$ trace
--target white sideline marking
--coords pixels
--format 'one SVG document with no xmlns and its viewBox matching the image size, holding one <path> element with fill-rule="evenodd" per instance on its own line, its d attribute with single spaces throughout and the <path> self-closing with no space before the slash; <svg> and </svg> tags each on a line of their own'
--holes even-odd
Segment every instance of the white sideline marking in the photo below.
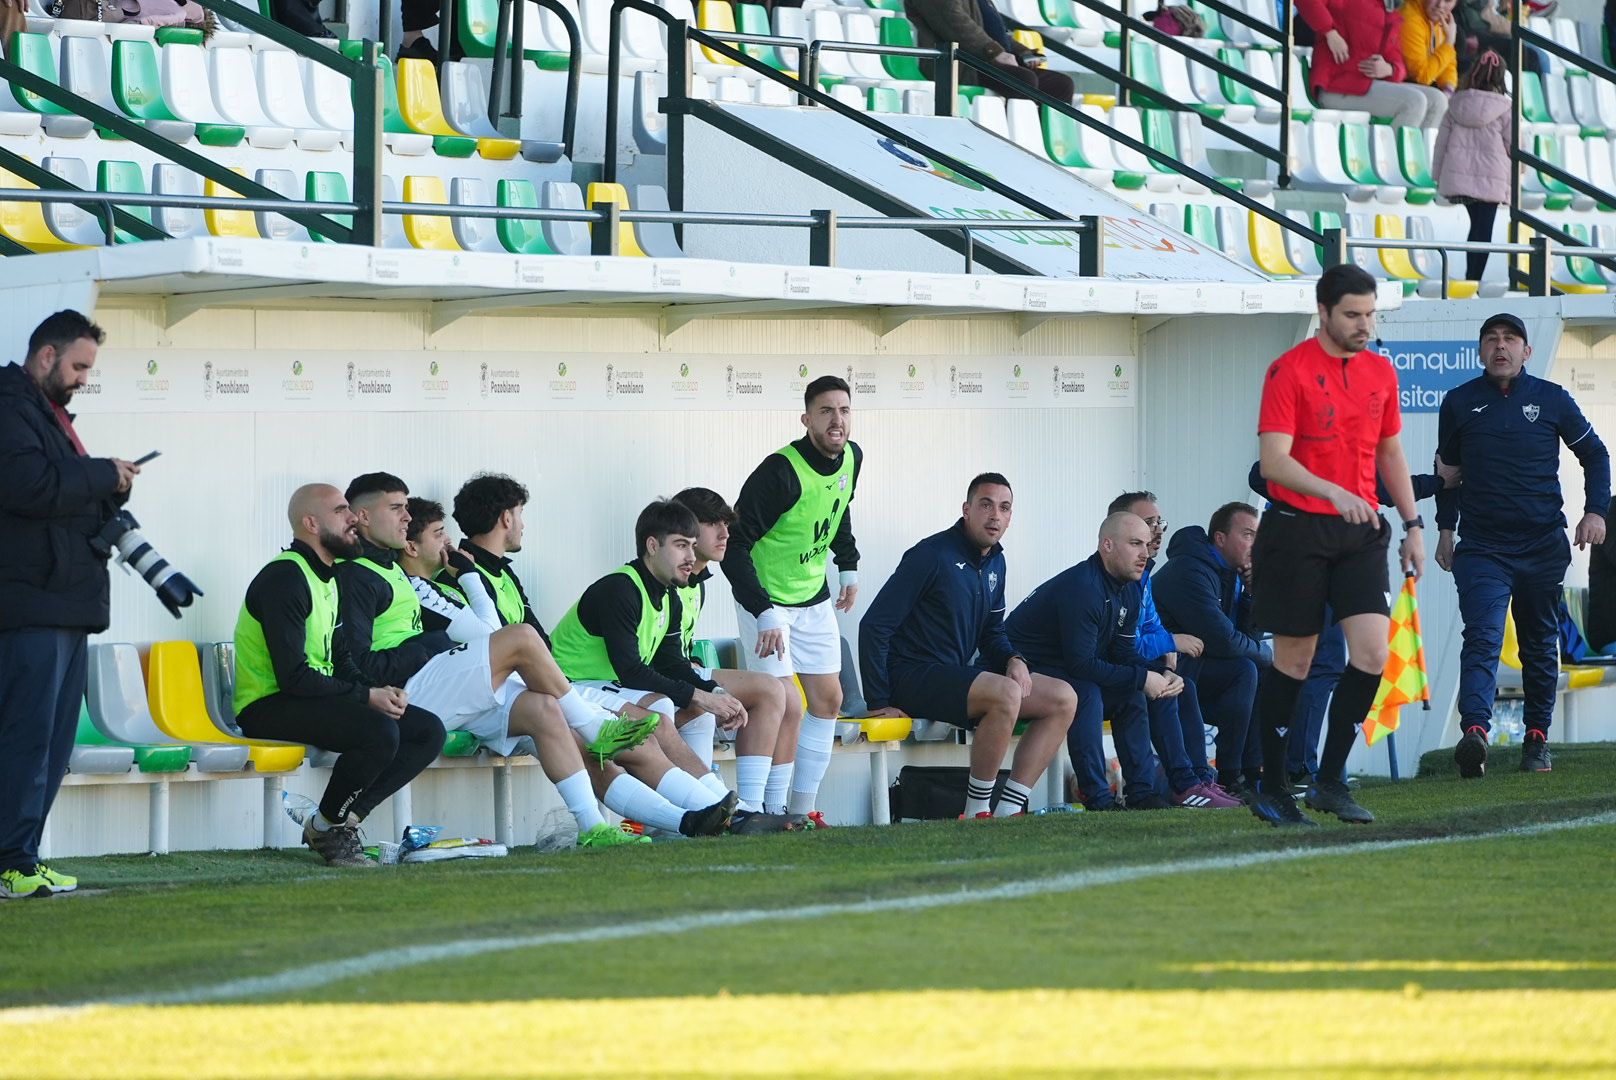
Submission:
<svg viewBox="0 0 1616 1080">
<path fill-rule="evenodd" d="M 697 914 L 567 931 L 411 945 L 291 969 L 276 974 L 243 978 L 184 990 L 112 998 L 86 1005 L 158 1005 L 191 1004 L 308 990 L 348 979 L 430 963 L 523 949 L 674 934 L 763 922 L 804 921 L 823 917 L 913 911 L 1077 891 L 1159 877 L 1202 872 L 1232 870 L 1311 858 L 1398 850 L 1444 844 L 1544 834 L 1616 823 L 1616 810 L 1583 817 L 1459 836 L 1383 841 L 1364 841 L 1336 847 L 1308 847 L 1090 870 L 992 886 L 852 902 L 828 903 L 785 909 L 759 909 Z M 39 1020 L 48 1008 L 0 1009 L 0 1021 Z M 86 1006 L 65 1006 L 53 1011 L 66 1016 Z"/>
</svg>

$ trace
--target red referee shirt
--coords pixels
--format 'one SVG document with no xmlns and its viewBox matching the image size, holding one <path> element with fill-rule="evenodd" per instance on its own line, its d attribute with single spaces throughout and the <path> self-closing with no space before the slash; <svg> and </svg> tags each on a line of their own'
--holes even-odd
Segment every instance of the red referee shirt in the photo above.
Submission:
<svg viewBox="0 0 1616 1080">
<path fill-rule="evenodd" d="M 1314 336 L 1272 362 L 1264 380 L 1258 433 L 1275 432 L 1293 436 L 1291 455 L 1313 474 L 1356 494 L 1377 506 L 1375 449 L 1381 439 L 1400 433 L 1401 422 L 1396 375 L 1388 357 L 1366 350 L 1346 359 L 1330 356 Z M 1305 511 L 1333 515 L 1338 512 L 1328 500 L 1304 495 L 1270 482 L 1270 497 Z"/>
</svg>

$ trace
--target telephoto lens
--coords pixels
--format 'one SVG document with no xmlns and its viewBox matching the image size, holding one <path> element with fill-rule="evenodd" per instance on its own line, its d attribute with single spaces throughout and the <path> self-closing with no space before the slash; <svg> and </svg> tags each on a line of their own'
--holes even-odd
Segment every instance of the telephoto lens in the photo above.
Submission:
<svg viewBox="0 0 1616 1080">
<path fill-rule="evenodd" d="M 108 550 L 115 547 L 121 561 L 136 571 L 149 585 L 163 604 L 175 618 L 180 618 L 180 609 L 189 606 L 196 597 L 205 594 L 198 586 L 164 559 L 143 536 L 137 520 L 127 511 L 120 511 L 103 528 L 101 535 Z"/>
</svg>

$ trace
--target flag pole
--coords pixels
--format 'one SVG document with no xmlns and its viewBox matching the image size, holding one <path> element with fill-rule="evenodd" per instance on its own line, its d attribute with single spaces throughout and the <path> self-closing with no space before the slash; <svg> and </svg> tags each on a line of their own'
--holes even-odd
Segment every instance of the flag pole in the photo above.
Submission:
<svg viewBox="0 0 1616 1080">
<path fill-rule="evenodd" d="M 1389 732 L 1386 736 L 1390 777 L 1393 782 L 1400 782 L 1398 758 L 1396 749 L 1395 732 Z"/>
</svg>

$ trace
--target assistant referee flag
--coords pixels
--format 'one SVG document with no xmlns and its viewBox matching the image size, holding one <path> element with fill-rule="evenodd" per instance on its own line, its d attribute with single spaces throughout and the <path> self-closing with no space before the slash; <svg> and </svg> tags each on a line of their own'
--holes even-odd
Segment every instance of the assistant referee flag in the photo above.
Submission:
<svg viewBox="0 0 1616 1080">
<path fill-rule="evenodd" d="M 1414 575 L 1407 575 L 1390 614 L 1388 658 L 1376 696 L 1363 726 L 1366 743 L 1371 746 L 1398 728 L 1401 706 L 1418 701 L 1429 703 L 1430 691 L 1418 611 Z"/>
</svg>

